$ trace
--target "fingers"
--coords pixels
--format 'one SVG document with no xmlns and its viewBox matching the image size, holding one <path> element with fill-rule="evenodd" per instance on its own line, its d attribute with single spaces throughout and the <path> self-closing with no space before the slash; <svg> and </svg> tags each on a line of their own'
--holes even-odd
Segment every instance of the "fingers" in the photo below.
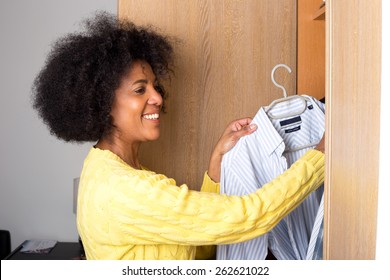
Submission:
<svg viewBox="0 0 390 280">
<path fill-rule="evenodd" d="M 231 126 L 233 131 L 238 131 L 242 129 L 244 127 L 248 126 L 252 121 L 252 119 L 250 118 L 244 118 L 240 119 L 233 121 Z"/>
<path fill-rule="evenodd" d="M 235 136 L 238 139 L 244 136 L 248 135 L 252 133 L 257 130 L 257 125 L 255 124 L 250 124 L 245 126 L 241 129 L 235 132 L 234 131 Z"/>
<path fill-rule="evenodd" d="M 257 128 L 258 127 L 257 125 L 253 123 L 254 124 L 247 125 L 245 128 L 244 126 L 243 132 L 244 130 L 245 134 L 250 134 L 254 132 Z"/>
<path fill-rule="evenodd" d="M 241 128 L 246 126 L 250 124 L 252 121 L 252 119 L 250 118 L 242 118 L 244 119 L 239 119 L 235 121 L 235 125 L 239 125 Z"/>
<path fill-rule="evenodd" d="M 221 137 L 217 143 L 213 152 L 213 153 L 221 156 L 229 151 L 233 147 L 234 147 L 240 138 L 246 135 L 253 133 L 257 128 L 257 124 L 250 124 L 253 119 L 247 118 L 243 118 L 230 123 Z"/>
</svg>

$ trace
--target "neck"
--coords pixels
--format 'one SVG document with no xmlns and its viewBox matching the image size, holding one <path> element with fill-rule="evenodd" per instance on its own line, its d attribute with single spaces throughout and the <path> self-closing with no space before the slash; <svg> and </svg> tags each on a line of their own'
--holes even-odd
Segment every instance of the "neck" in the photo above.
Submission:
<svg viewBox="0 0 390 280">
<path fill-rule="evenodd" d="M 134 168 L 137 169 L 141 169 L 141 167 L 138 156 L 139 146 L 140 148 L 140 143 L 128 143 L 118 140 L 120 139 L 112 140 L 104 139 L 100 139 L 95 146 L 96 147 L 103 150 L 108 150 L 112 152 L 118 156 L 129 165 Z"/>
</svg>

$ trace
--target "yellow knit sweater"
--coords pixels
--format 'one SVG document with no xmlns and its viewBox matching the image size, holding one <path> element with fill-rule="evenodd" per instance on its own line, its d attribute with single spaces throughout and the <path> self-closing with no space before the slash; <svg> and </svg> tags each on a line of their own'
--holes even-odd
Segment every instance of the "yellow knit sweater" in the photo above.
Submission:
<svg viewBox="0 0 390 280">
<path fill-rule="evenodd" d="M 92 148 L 85 160 L 80 180 L 77 217 L 78 230 L 83 242 L 87 259 L 147 259 L 195 259 L 196 246 L 234 243 L 248 240 L 268 232 L 286 215 L 294 209 L 307 195 L 320 186 L 324 178 L 324 153 L 311 149 L 286 172 L 254 193 L 241 197 L 216 194 L 219 190 L 219 184 L 215 183 L 205 174 L 202 192 L 192 191 L 185 185 L 177 186 L 174 180 L 147 170 L 135 170 L 110 151 Z"/>
</svg>

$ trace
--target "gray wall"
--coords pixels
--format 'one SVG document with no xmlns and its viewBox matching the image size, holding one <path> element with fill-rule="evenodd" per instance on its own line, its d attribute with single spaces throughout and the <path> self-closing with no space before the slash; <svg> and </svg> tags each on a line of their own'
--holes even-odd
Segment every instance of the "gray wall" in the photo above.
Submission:
<svg viewBox="0 0 390 280">
<path fill-rule="evenodd" d="M 77 30 L 82 19 L 93 14 L 97 10 L 103 10 L 117 14 L 117 0 L 17 0 L 0 0 L 0 38 L 1 42 L 0 61 L 0 214 L 0 229 L 10 230 L 12 237 L 12 249 L 26 239 L 39 239 L 46 238 L 64 241 L 77 241 L 78 237 L 73 210 L 73 178 L 79 176 L 84 158 L 91 144 L 76 145 L 60 141 L 50 134 L 31 106 L 31 86 L 34 78 L 42 66 L 51 44 L 59 35 Z"/>
</svg>

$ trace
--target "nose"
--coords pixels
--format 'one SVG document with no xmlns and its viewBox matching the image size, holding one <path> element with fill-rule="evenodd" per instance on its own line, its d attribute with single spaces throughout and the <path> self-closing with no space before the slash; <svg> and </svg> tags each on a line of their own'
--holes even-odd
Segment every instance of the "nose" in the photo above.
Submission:
<svg viewBox="0 0 390 280">
<path fill-rule="evenodd" d="M 153 105 L 155 105 L 161 107 L 161 106 L 163 103 L 163 99 L 161 95 L 157 90 L 153 88 L 151 91 L 151 92 L 150 96 L 148 100 L 148 104 Z"/>
</svg>

